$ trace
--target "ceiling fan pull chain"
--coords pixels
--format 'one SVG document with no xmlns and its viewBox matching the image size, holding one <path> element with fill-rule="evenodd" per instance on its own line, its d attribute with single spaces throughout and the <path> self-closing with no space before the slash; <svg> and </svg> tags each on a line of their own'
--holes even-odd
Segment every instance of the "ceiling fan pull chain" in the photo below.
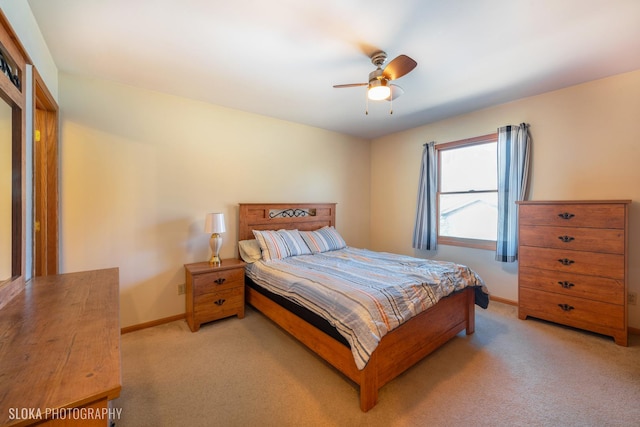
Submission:
<svg viewBox="0 0 640 427">
<path fill-rule="evenodd" d="M 391 93 L 390 96 L 390 115 L 394 114 L 393 113 L 393 93 Z"/>
<path fill-rule="evenodd" d="M 365 115 L 368 115 L 368 100 L 369 100 L 367 91 L 365 91 L 365 96 L 366 104 Z"/>
</svg>

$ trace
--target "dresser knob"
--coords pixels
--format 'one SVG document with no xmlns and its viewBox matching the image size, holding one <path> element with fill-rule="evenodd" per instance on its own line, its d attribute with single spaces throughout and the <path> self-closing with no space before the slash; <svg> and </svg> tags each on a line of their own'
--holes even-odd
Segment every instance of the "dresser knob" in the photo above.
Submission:
<svg viewBox="0 0 640 427">
<path fill-rule="evenodd" d="M 222 306 L 225 302 L 227 300 L 223 299 L 218 299 L 220 300 L 214 301 L 214 305 L 215 304 L 219 306 Z"/>
<path fill-rule="evenodd" d="M 563 219 L 568 220 L 574 217 L 576 215 L 567 212 L 563 212 L 565 213 L 558 214 L 559 217 Z"/>
<path fill-rule="evenodd" d="M 558 304 L 558 305 L 563 311 L 568 312 L 574 309 L 574 307 L 567 304 Z"/>
<path fill-rule="evenodd" d="M 224 278 L 219 278 L 213 281 L 215 282 L 215 283 L 219 285 L 223 284 L 224 283 L 226 279 Z"/>
<path fill-rule="evenodd" d="M 572 283 L 567 281 L 558 281 L 558 284 L 562 287 L 566 289 L 570 289 L 571 287 L 576 286 Z"/>
<path fill-rule="evenodd" d="M 557 259 L 559 260 L 557 261 L 566 266 L 573 264 L 575 261 L 565 258 L 563 259 Z"/>
<path fill-rule="evenodd" d="M 566 243 L 573 241 L 574 239 L 575 241 L 574 237 L 569 236 L 565 235 L 566 236 L 560 236 L 557 238 Z"/>
</svg>

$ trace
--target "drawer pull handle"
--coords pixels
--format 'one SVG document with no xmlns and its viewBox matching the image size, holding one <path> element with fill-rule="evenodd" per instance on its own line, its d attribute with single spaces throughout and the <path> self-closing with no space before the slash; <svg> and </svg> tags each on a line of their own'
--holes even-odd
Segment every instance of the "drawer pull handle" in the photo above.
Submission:
<svg viewBox="0 0 640 427">
<path fill-rule="evenodd" d="M 215 282 L 215 283 L 219 285 L 223 284 L 224 283 L 226 279 L 224 278 L 219 278 L 213 281 Z"/>
<path fill-rule="evenodd" d="M 558 214 L 559 217 L 563 219 L 568 220 L 574 217 L 576 215 L 567 212 L 563 212 L 565 213 Z"/>
<path fill-rule="evenodd" d="M 215 304 L 219 306 L 222 306 L 225 302 L 227 300 L 223 299 L 219 299 L 216 301 L 214 301 L 214 305 Z"/>
<path fill-rule="evenodd" d="M 560 236 L 557 238 L 566 243 L 567 243 L 572 241 L 576 239 L 575 238 L 570 236 L 564 235 L 565 236 Z"/>
<path fill-rule="evenodd" d="M 574 309 L 574 307 L 567 304 L 558 304 L 559 307 L 566 312 L 568 312 Z"/>
<path fill-rule="evenodd" d="M 563 259 L 557 259 L 559 260 L 557 261 L 566 266 L 573 264 L 575 261 L 565 258 Z"/>
<path fill-rule="evenodd" d="M 576 286 L 572 283 L 567 281 L 558 281 L 558 284 L 562 287 L 566 289 L 570 289 L 571 287 Z"/>
</svg>

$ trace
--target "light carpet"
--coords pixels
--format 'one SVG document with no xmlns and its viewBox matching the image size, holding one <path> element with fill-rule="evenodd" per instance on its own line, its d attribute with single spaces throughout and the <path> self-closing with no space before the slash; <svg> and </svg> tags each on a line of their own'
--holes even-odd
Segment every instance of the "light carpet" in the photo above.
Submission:
<svg viewBox="0 0 640 427">
<path fill-rule="evenodd" d="M 365 414 L 359 410 L 358 387 L 261 314 L 248 307 L 244 320 L 234 317 L 203 325 L 198 333 L 191 333 L 185 321 L 178 321 L 122 335 L 123 390 L 111 406 L 123 409 L 117 427 L 146 426 L 501 426 L 640 426 L 640 337 L 631 335 L 629 347 L 618 346 L 610 338 L 537 320 L 518 320 L 516 307 L 492 301 L 487 311 L 476 307 L 476 333 L 469 336 L 462 333 L 381 389 L 377 406 Z"/>
</svg>

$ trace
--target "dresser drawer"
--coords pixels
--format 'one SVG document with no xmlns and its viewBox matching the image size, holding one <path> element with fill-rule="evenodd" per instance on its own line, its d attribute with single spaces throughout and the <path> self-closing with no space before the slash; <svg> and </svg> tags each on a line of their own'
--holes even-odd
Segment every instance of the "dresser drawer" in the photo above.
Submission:
<svg viewBox="0 0 640 427">
<path fill-rule="evenodd" d="M 194 283 L 194 297 L 208 293 L 215 292 L 241 286 L 244 284 L 244 269 L 230 269 L 195 275 L 193 279 Z"/>
<path fill-rule="evenodd" d="M 585 298 L 620 305 L 624 305 L 624 281 L 603 277 L 589 276 L 564 272 L 537 269 L 526 267 L 521 267 L 519 271 L 519 287 L 556 293 L 569 296 Z"/>
<path fill-rule="evenodd" d="M 519 309 L 527 315 L 575 327 L 597 331 L 607 328 L 616 329 L 623 329 L 625 325 L 625 306 L 610 304 L 586 299 L 578 298 L 525 288 L 521 288 L 519 296 Z"/>
<path fill-rule="evenodd" d="M 195 299 L 195 313 L 196 321 L 201 322 L 215 320 L 221 318 L 230 316 L 244 310 L 244 287 L 236 287 L 218 292 L 201 295 Z"/>
<path fill-rule="evenodd" d="M 553 249 L 525 246 L 519 246 L 519 267 L 530 267 L 565 272 L 588 275 L 592 275 L 617 279 L 624 280 L 625 276 L 625 255 L 574 251 L 557 249 Z"/>
<path fill-rule="evenodd" d="M 521 204 L 519 207 L 519 219 L 520 225 L 544 225 L 570 227 L 607 228 L 625 229 L 626 221 L 625 213 L 627 205 L 621 204 L 547 204 Z"/>
<path fill-rule="evenodd" d="M 562 249 L 609 253 L 620 254 L 624 254 L 625 248 L 625 232 L 621 229 L 607 229 L 572 227 L 540 226 L 532 226 L 522 225 L 520 228 L 519 240 L 521 245 Z"/>
</svg>

